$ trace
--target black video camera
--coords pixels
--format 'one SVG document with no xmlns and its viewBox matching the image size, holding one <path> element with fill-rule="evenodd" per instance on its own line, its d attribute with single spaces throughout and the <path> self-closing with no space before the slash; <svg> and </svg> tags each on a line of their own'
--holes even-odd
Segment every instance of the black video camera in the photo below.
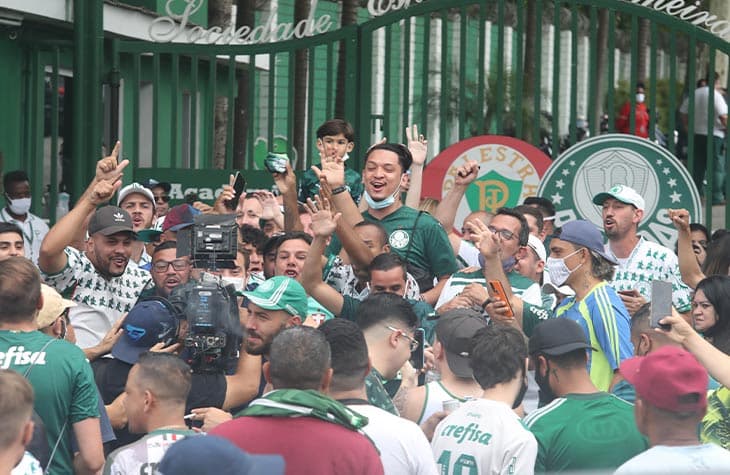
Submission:
<svg viewBox="0 0 730 475">
<path fill-rule="evenodd" d="M 234 262 L 237 256 L 237 238 L 238 228 L 235 222 L 235 215 L 200 215 L 194 217 L 194 226 L 179 230 L 177 234 L 177 257 L 191 256 L 194 267 L 211 269 L 226 268 L 235 268 Z"/>
</svg>

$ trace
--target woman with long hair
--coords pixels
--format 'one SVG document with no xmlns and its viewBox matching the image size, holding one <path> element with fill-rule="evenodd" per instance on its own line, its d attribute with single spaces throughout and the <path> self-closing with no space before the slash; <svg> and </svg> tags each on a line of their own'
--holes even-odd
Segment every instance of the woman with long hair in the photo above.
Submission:
<svg viewBox="0 0 730 475">
<path fill-rule="evenodd" d="M 692 300 L 692 318 L 695 329 L 700 332 L 717 348 L 729 355 L 730 353 L 730 276 L 724 275 L 712 275 L 699 282 Z"/>
</svg>

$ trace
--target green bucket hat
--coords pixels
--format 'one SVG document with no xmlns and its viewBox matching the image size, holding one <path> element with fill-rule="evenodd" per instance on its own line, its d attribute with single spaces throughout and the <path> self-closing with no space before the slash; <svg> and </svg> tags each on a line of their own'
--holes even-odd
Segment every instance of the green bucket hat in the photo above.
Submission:
<svg viewBox="0 0 730 475">
<path fill-rule="evenodd" d="M 268 310 L 283 310 L 289 313 L 293 316 L 300 316 L 303 321 L 307 317 L 308 305 L 308 298 L 306 292 L 299 282 L 289 277 L 283 276 L 275 276 L 261 283 L 255 290 L 243 292 L 243 294 L 249 301 L 262 308 Z"/>
</svg>

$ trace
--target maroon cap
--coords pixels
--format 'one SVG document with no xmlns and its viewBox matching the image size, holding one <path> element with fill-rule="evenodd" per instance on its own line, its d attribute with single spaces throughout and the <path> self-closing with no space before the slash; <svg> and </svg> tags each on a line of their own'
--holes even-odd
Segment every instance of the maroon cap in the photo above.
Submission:
<svg viewBox="0 0 730 475">
<path fill-rule="evenodd" d="M 680 348 L 674 347 L 663 347 L 643 357 L 636 357 L 625 360 L 620 366 L 620 372 L 626 380 L 634 386 L 637 394 L 641 399 L 658 408 L 678 413 L 687 413 L 705 410 L 707 404 L 706 395 L 708 383 L 708 373 L 692 354 Z"/>
<path fill-rule="evenodd" d="M 165 216 L 165 219 L 162 228 L 163 232 L 168 230 L 177 231 L 186 227 L 193 225 L 195 215 L 200 214 L 200 212 L 188 204 L 182 204 L 172 208 Z"/>
</svg>

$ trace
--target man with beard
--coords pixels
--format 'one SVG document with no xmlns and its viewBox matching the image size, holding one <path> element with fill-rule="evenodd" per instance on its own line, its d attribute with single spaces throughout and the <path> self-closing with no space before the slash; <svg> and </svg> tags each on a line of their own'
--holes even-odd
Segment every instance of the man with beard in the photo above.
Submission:
<svg viewBox="0 0 730 475">
<path fill-rule="evenodd" d="M 662 280 L 672 282 L 672 298 L 674 307 L 681 313 L 689 312 L 691 300 L 690 289 L 682 280 L 677 257 L 672 250 L 646 239 L 638 234 L 638 227 L 644 217 L 645 200 L 637 191 L 625 185 L 620 184 L 594 196 L 593 203 L 602 207 L 604 231 L 609 240 L 604 250 L 618 261 L 615 275 L 611 282 L 630 314 L 634 314 L 644 303 L 651 300 L 651 281 Z"/>
<path fill-rule="evenodd" d="M 440 422 L 436 428 L 432 442 L 432 449 L 441 473 L 460 473 L 463 467 L 470 467 L 470 473 L 532 474 L 538 447 L 534 436 L 526 429 L 513 409 L 519 406 L 527 388 L 527 350 L 524 338 L 518 329 L 510 326 L 496 324 L 478 330 L 472 338 L 470 356 L 473 375 L 484 391 L 479 398 L 466 402 Z"/>
<path fill-rule="evenodd" d="M 152 256 L 151 276 L 154 283 L 154 294 L 160 297 L 167 298 L 175 287 L 185 284 L 190 280 L 192 265 L 188 256 L 181 257 L 177 257 L 177 241 L 166 241 L 155 247 Z"/>
<path fill-rule="evenodd" d="M 632 405 L 613 395 L 599 391 L 593 383 L 587 370 L 588 351 L 592 351 L 584 332 L 578 324 L 569 319 L 558 318 L 548 320 L 536 326 L 529 342 L 529 354 L 535 369 L 535 379 L 539 386 L 543 400 L 551 403 L 526 416 L 525 423 L 537 440 L 539 448 L 535 465 L 535 472 L 553 472 L 606 470 L 610 471 L 647 448 L 647 443 L 635 427 Z"/>
<path fill-rule="evenodd" d="M 107 206 L 97 209 L 98 205 L 107 202 L 120 187 L 123 170 L 129 164 L 128 160 L 117 163 L 119 143 L 111 155 L 98 162 L 96 176 L 72 210 L 52 227 L 42 244 L 38 263 L 46 283 L 77 304 L 70 312 L 70 320 L 76 331 L 78 345 L 84 349 L 99 344 L 112 326 L 124 313 L 129 311 L 150 279 L 150 274 L 134 265 L 128 265 L 132 251 L 132 245 L 136 237 L 130 215 L 122 209 L 114 206 Z M 88 239 L 85 253 L 69 246 L 75 235 L 81 229 L 87 216 L 93 213 L 88 225 Z"/>
</svg>

